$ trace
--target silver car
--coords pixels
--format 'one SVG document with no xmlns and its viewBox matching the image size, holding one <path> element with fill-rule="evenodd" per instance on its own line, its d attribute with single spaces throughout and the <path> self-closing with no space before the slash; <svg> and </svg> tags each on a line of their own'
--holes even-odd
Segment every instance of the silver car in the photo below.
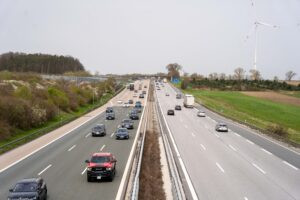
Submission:
<svg viewBox="0 0 300 200">
<path fill-rule="evenodd" d="M 206 115 L 206 113 L 205 112 L 200 110 L 199 112 L 198 110 L 197 116 L 200 117 L 205 117 Z"/>
<path fill-rule="evenodd" d="M 216 126 L 215 130 L 219 132 L 228 132 L 228 128 L 226 124 L 224 123 L 218 123 Z"/>
</svg>

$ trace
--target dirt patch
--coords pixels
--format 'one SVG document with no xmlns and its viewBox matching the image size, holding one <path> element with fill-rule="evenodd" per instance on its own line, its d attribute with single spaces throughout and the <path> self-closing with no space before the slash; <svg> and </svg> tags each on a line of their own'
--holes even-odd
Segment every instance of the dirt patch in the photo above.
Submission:
<svg viewBox="0 0 300 200">
<path fill-rule="evenodd" d="M 270 100 L 275 102 L 289 104 L 293 105 L 300 106 L 300 99 L 295 97 L 290 96 L 275 92 L 270 91 L 258 92 L 254 92 L 251 91 L 247 92 L 240 92 L 246 95 L 260 98 Z"/>
<path fill-rule="evenodd" d="M 158 122 L 154 110 L 153 86 L 151 86 L 149 90 L 149 102 L 148 100 L 149 111 L 148 122 L 146 131 L 142 162 L 140 175 L 139 200 L 162 200 L 166 199 L 165 194 L 163 187 L 162 172 L 161 168 L 159 140 L 158 141 L 159 133 Z"/>
</svg>

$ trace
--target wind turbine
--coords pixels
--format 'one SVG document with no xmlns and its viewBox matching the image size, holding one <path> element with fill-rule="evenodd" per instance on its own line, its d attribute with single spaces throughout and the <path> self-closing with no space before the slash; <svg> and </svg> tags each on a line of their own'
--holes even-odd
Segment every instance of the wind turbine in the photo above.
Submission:
<svg viewBox="0 0 300 200">
<path fill-rule="evenodd" d="M 257 70 L 257 52 L 258 36 L 258 27 L 261 26 L 265 26 L 275 28 L 279 28 L 279 26 L 266 23 L 259 20 L 258 21 L 254 0 L 251 0 L 251 4 L 254 10 L 255 20 L 252 28 L 250 32 L 247 36 L 246 39 L 250 39 L 249 38 L 253 31 L 254 30 L 255 43 L 254 52 L 254 61 L 253 65 L 254 70 Z"/>
</svg>

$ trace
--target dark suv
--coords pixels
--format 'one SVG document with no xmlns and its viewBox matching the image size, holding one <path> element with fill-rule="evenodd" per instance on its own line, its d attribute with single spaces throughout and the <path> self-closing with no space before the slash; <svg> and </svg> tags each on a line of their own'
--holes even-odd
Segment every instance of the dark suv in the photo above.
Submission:
<svg viewBox="0 0 300 200">
<path fill-rule="evenodd" d="M 91 160 L 87 160 L 85 161 L 87 164 L 87 181 L 90 182 L 96 179 L 97 180 L 101 180 L 104 178 L 106 178 L 112 181 L 115 175 L 116 169 L 116 164 L 117 160 L 115 158 L 112 154 L 113 153 L 94 153 L 92 156 Z"/>
<path fill-rule="evenodd" d="M 96 126 L 92 128 L 92 136 L 105 136 L 106 134 L 106 129 L 104 124 L 97 124 Z"/>
<path fill-rule="evenodd" d="M 121 124 L 122 129 L 123 128 L 132 129 L 134 128 L 133 124 L 134 124 L 132 120 L 130 119 L 124 119 Z"/>
<path fill-rule="evenodd" d="M 107 107 L 106 112 L 106 119 L 109 120 L 114 120 L 115 119 L 115 115 L 114 111 L 112 107 Z"/>
<path fill-rule="evenodd" d="M 128 99 L 128 104 L 133 104 L 133 100 L 131 98 L 129 101 Z"/>
<path fill-rule="evenodd" d="M 116 136 L 117 141 L 119 139 L 129 139 L 129 133 L 127 129 L 128 128 L 118 128 L 115 134 Z"/>
<path fill-rule="evenodd" d="M 11 189 L 9 191 L 8 199 L 16 200 L 23 199 L 31 199 L 46 200 L 47 198 L 47 188 L 46 184 L 42 178 L 31 178 L 29 179 L 24 179 L 17 182 L 15 186 Z"/>
<path fill-rule="evenodd" d="M 136 110 L 134 109 L 132 110 L 131 110 L 129 114 L 129 118 L 133 120 L 138 120 L 139 118 L 139 116 Z"/>
</svg>

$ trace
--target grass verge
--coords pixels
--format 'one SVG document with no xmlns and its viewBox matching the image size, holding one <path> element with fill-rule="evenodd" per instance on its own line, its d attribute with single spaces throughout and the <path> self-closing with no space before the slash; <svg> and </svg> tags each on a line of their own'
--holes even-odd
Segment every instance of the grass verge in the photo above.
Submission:
<svg viewBox="0 0 300 200">
<path fill-rule="evenodd" d="M 269 130 L 269 126 L 276 126 L 278 125 L 287 129 L 288 134 L 284 137 L 288 141 L 293 143 L 300 144 L 300 106 L 289 105 L 281 103 L 277 103 L 267 100 L 261 99 L 254 97 L 245 95 L 239 92 L 231 91 L 211 91 L 192 89 L 187 89 L 182 91 L 185 93 L 193 94 L 198 102 L 204 105 L 210 109 L 225 116 L 230 118 L 250 125 L 258 128 L 265 131 Z"/>
<path fill-rule="evenodd" d="M 60 127 L 93 110 L 103 105 L 108 102 L 111 98 L 117 94 L 118 94 L 118 92 L 114 94 L 109 94 L 109 93 L 105 95 L 98 101 L 97 101 L 93 104 L 88 104 L 79 108 L 76 112 L 72 112 L 68 113 L 63 112 L 52 120 L 47 122 L 40 126 L 33 129 L 27 130 L 26 131 L 18 129 L 15 134 L 8 138 L 0 141 L 0 154 L 4 153 L 8 151 L 21 145 L 31 141 L 39 137 Z"/>
</svg>

